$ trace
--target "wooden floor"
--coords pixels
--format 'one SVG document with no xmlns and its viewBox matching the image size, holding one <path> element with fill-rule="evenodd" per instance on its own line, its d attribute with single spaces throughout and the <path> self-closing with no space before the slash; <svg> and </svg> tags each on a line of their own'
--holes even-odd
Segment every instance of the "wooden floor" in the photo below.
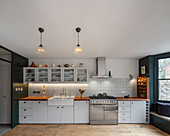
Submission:
<svg viewBox="0 0 170 136">
<path fill-rule="evenodd" d="M 19 125 L 5 134 L 4 136 L 169 136 L 169 135 L 151 125 L 147 124 L 121 124 L 117 125 Z"/>
</svg>

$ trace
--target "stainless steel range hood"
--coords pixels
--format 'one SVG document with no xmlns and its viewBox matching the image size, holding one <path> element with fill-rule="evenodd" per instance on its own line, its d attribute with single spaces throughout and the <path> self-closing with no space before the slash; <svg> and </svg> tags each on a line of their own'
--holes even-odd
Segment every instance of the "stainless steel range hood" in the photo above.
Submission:
<svg viewBox="0 0 170 136">
<path fill-rule="evenodd" d="M 96 60 L 96 75 L 93 75 L 92 78 L 93 78 L 105 79 L 112 78 L 108 76 L 106 72 L 106 57 L 98 57 Z"/>
</svg>

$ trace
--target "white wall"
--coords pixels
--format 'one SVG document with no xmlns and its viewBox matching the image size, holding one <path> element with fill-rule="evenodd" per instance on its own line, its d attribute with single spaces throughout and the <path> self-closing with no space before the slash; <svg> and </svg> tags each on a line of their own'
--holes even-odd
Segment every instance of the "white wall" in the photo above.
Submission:
<svg viewBox="0 0 170 136">
<path fill-rule="evenodd" d="M 116 78 L 128 78 L 129 74 L 131 74 L 135 77 L 137 77 L 138 73 L 138 60 L 136 59 L 106 59 L 106 69 L 108 74 L 108 71 L 111 71 L 113 76 Z M 74 65 L 79 66 L 79 63 L 84 63 L 84 66 L 88 68 L 89 70 L 89 75 L 91 76 L 96 73 L 96 59 L 29 59 L 29 65 L 33 62 L 35 62 L 36 65 L 41 64 L 45 65 L 46 64 L 50 65 L 50 66 L 54 63 L 59 65 L 66 64 L 76 64 Z"/>
</svg>

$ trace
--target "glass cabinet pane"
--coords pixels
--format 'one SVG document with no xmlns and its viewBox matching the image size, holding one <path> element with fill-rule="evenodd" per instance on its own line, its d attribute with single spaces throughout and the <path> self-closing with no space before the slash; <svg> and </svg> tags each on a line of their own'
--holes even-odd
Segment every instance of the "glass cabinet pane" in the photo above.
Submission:
<svg viewBox="0 0 170 136">
<path fill-rule="evenodd" d="M 53 68 L 51 68 L 50 74 L 51 72 L 50 76 L 51 82 L 62 82 L 61 78 L 62 79 L 61 73 L 62 75 L 61 69 Z"/>
<path fill-rule="evenodd" d="M 74 78 L 74 71 L 75 73 L 74 69 L 72 69 L 66 68 L 68 69 L 64 69 L 64 82 L 74 82 L 75 81 Z"/>
<path fill-rule="evenodd" d="M 77 76 L 76 79 L 77 77 L 77 82 L 87 82 L 87 69 L 77 69 Z"/>
<path fill-rule="evenodd" d="M 48 82 L 48 69 L 44 69 L 46 68 L 42 69 L 37 69 L 38 74 L 37 81 L 40 82 Z"/>
<path fill-rule="evenodd" d="M 27 68 L 26 70 L 25 68 L 25 82 L 29 83 L 30 82 L 35 82 L 36 81 L 35 76 L 36 78 L 36 69 L 31 69 Z"/>
</svg>

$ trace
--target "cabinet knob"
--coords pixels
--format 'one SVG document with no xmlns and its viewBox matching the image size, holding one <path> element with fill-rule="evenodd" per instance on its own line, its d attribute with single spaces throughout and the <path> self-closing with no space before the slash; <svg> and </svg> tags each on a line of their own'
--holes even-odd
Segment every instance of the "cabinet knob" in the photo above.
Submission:
<svg viewBox="0 0 170 136">
<path fill-rule="evenodd" d="M 124 106 L 123 109 L 125 109 Z"/>
<path fill-rule="evenodd" d="M 131 103 L 134 104 L 134 102 Z"/>
<path fill-rule="evenodd" d="M 26 109 L 23 110 L 26 111 Z"/>
<path fill-rule="evenodd" d="M 40 103 L 42 102 L 37 102 Z"/>
<path fill-rule="evenodd" d="M 64 108 L 63 106 L 62 108 Z"/>
<path fill-rule="evenodd" d="M 125 103 L 124 101 L 123 104 Z"/>
<path fill-rule="evenodd" d="M 26 103 L 25 100 L 24 103 Z"/>
<path fill-rule="evenodd" d="M 58 106 L 57 108 L 59 108 Z"/>
<path fill-rule="evenodd" d="M 26 119 L 26 117 L 23 118 Z"/>
</svg>

